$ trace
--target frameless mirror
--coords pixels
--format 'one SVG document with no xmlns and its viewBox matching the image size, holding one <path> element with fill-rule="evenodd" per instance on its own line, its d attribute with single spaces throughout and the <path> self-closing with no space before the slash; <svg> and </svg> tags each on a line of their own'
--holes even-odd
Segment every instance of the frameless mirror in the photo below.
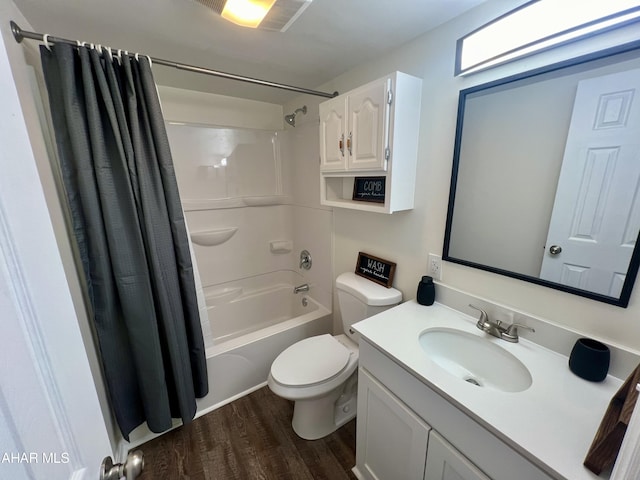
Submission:
<svg viewBox="0 0 640 480">
<path fill-rule="evenodd" d="M 623 307 L 627 306 L 640 261 L 637 239 L 640 228 L 640 41 L 460 91 L 453 168 L 443 254 L 445 260 L 513 277 Z"/>
</svg>

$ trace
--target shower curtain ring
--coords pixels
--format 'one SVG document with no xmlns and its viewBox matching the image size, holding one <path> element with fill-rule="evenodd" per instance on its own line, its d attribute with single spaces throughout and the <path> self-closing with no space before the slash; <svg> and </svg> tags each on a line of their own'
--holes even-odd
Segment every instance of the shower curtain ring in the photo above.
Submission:
<svg viewBox="0 0 640 480">
<path fill-rule="evenodd" d="M 50 51 L 51 51 L 51 47 L 49 42 L 48 40 L 49 34 L 43 34 L 43 38 L 42 40 L 46 48 Z"/>
</svg>

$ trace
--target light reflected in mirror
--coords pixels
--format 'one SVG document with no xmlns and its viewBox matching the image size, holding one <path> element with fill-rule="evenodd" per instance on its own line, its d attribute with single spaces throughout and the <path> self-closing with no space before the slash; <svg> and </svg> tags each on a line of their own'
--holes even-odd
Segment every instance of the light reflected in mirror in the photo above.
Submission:
<svg viewBox="0 0 640 480">
<path fill-rule="evenodd" d="M 627 306 L 640 261 L 640 251 L 636 242 L 640 226 L 640 49 L 639 42 L 464 90 L 460 94 L 453 171 L 443 259 L 513 277 L 620 306 Z"/>
</svg>

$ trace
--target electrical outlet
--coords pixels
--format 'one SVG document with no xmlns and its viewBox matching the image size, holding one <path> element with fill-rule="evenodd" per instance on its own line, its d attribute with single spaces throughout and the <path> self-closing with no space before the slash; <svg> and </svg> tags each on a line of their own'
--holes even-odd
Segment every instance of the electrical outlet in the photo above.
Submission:
<svg viewBox="0 0 640 480">
<path fill-rule="evenodd" d="M 441 280 L 442 272 L 442 265 L 441 256 L 435 254 L 429 253 L 428 258 L 428 274 L 435 280 Z"/>
</svg>

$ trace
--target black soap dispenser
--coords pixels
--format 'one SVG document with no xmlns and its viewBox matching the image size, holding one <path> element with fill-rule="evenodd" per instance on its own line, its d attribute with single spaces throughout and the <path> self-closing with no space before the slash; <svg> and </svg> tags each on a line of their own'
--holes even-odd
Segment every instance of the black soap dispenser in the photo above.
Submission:
<svg viewBox="0 0 640 480">
<path fill-rule="evenodd" d="M 417 295 L 417 302 L 422 305 L 429 306 L 433 304 L 435 299 L 435 288 L 432 277 L 428 276 L 423 276 L 418 286 Z"/>
</svg>

